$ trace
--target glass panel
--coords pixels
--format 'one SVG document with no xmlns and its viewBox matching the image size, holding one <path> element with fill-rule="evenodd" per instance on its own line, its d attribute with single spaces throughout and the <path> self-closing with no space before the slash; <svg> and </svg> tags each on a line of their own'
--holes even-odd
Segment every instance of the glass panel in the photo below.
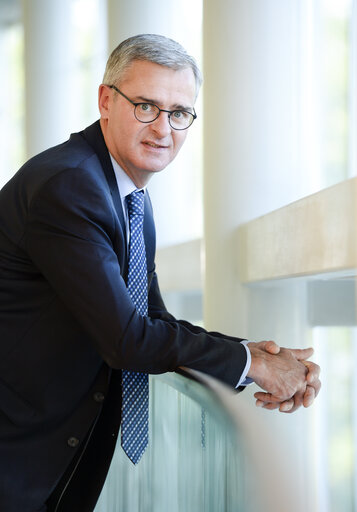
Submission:
<svg viewBox="0 0 357 512">
<path fill-rule="evenodd" d="M 134 467 L 127 458 L 118 444 L 108 477 L 95 511 L 100 512 L 127 510 L 131 512 L 146 512 L 150 510 L 157 512 L 195 512 L 199 511 L 212 512 L 222 511 L 231 512 L 246 512 L 250 509 L 245 502 L 244 454 L 237 442 L 237 434 L 228 415 L 206 388 L 199 384 L 176 374 L 151 377 L 150 441 L 149 446 L 138 466 Z"/>
<path fill-rule="evenodd" d="M 320 76 L 318 77 L 319 89 L 321 96 L 321 155 L 323 175 L 322 180 L 322 187 L 329 186 L 348 177 L 348 168 L 349 142 L 349 133 L 350 117 L 353 113 L 349 110 L 350 84 L 350 54 L 351 50 L 350 43 L 351 39 L 350 32 L 352 25 L 351 20 L 352 0 L 321 0 L 321 16 L 319 20 L 320 28 L 319 52 L 320 58 Z"/>
<path fill-rule="evenodd" d="M 352 512 L 357 509 L 356 492 L 354 482 L 356 471 L 356 426 L 354 422 L 354 413 L 357 404 L 356 395 L 356 380 L 354 376 L 354 364 L 356 352 L 355 348 L 357 329 L 344 327 L 316 327 L 314 331 L 314 336 L 316 351 L 323 370 L 323 386 L 316 407 L 317 423 L 316 421 L 315 435 L 319 497 L 320 510 L 331 512 L 339 511 Z"/>
</svg>

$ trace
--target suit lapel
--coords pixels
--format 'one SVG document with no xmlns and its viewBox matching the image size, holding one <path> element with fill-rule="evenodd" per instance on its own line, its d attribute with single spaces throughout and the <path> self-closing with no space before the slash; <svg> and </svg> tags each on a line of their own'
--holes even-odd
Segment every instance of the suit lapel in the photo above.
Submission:
<svg viewBox="0 0 357 512">
<path fill-rule="evenodd" d="M 88 127 L 82 132 L 84 137 L 87 141 L 94 149 L 98 157 L 107 180 L 111 194 L 114 206 L 116 210 L 122 229 L 124 240 L 126 240 L 126 229 L 124 217 L 120 195 L 114 171 L 107 147 L 104 140 L 99 121 L 96 121 L 95 123 Z M 128 270 L 128 263 L 127 244 L 124 243 L 126 253 L 125 254 L 125 267 L 123 270 L 123 275 L 126 281 Z"/>
</svg>

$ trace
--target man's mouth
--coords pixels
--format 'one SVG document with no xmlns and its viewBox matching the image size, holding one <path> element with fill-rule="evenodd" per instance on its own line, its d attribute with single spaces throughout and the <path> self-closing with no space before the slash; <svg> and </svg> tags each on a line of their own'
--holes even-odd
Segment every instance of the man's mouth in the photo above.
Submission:
<svg viewBox="0 0 357 512">
<path fill-rule="evenodd" d="M 146 146 L 147 145 L 154 148 L 159 148 L 164 149 L 168 147 L 168 146 L 159 145 L 153 142 L 149 141 L 145 141 L 143 142 Z"/>
</svg>

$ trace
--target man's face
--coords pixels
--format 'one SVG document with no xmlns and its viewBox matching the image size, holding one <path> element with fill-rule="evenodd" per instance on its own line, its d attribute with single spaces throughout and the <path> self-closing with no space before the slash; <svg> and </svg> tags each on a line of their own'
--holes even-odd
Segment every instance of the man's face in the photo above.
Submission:
<svg viewBox="0 0 357 512">
<path fill-rule="evenodd" d="M 174 159 L 181 147 L 187 135 L 187 130 L 178 131 L 170 127 L 167 113 L 161 112 L 159 117 L 153 122 L 146 124 L 139 122 L 134 115 L 134 106 L 126 99 L 107 86 L 101 85 L 99 91 L 99 106 L 101 114 L 101 125 L 108 150 L 124 170 L 138 187 L 146 185 L 151 175 L 163 169 Z M 162 109 L 171 110 L 180 109 L 192 111 L 196 94 L 196 86 L 193 71 L 189 68 L 175 70 L 147 61 L 134 61 L 126 71 L 119 85 L 121 91 L 134 102 L 146 102 L 155 104 Z"/>
</svg>

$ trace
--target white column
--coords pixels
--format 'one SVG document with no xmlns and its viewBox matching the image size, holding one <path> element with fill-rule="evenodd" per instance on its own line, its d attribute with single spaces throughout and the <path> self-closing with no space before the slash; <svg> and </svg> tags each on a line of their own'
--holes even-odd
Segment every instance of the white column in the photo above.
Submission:
<svg viewBox="0 0 357 512">
<path fill-rule="evenodd" d="M 126 0 L 108 0 L 108 24 L 109 48 L 113 49 L 123 40 L 131 36 L 142 33 L 156 33 L 166 35 L 172 33 L 172 26 L 174 23 L 174 11 L 172 2 L 163 0 L 134 0 L 129 2 Z"/>
<path fill-rule="evenodd" d="M 81 93 L 70 88 L 72 54 L 71 49 L 71 32 L 70 28 L 71 0 L 23 0 L 23 12 L 25 43 L 25 72 L 27 156 L 29 157 L 45 149 L 66 139 L 71 131 L 69 99 L 72 95 Z"/>
<path fill-rule="evenodd" d="M 239 330 L 245 336 L 247 332 L 244 301 L 238 300 L 242 290 L 236 283 L 237 270 L 235 232 L 238 225 L 290 202 L 301 188 L 296 156 L 297 151 L 296 132 L 297 105 L 296 94 L 296 66 L 294 60 L 296 25 L 296 2 L 286 2 L 279 0 L 273 3 L 265 3 L 258 0 L 224 0 L 218 4 L 215 0 L 206 0 L 204 5 L 204 170 L 205 235 L 206 245 L 206 322 L 224 330 Z"/>
<path fill-rule="evenodd" d="M 204 0 L 204 38 L 204 227 L 206 258 L 204 311 L 205 327 L 252 339 L 275 339 L 284 346 L 303 345 L 306 326 L 304 283 L 276 286 L 267 284 L 262 287 L 248 288 L 239 281 L 239 248 L 236 233 L 239 225 L 304 195 L 305 181 L 299 165 L 299 145 L 298 129 L 299 97 L 297 93 L 299 68 L 299 1 L 263 2 L 259 0 Z M 293 482 L 298 490 L 290 507 L 294 510 L 312 511 L 307 502 L 311 489 L 308 484 L 308 473 L 304 468 L 304 457 L 308 458 L 307 446 L 296 430 L 307 428 L 307 413 L 289 417 L 256 409 L 257 421 L 267 425 L 267 435 L 278 435 L 283 452 L 287 452 L 286 467 L 287 482 Z M 275 478 L 271 462 L 267 460 L 266 479 Z M 244 396 L 254 409 L 252 389 L 245 391 Z M 282 490 L 282 511 L 286 509 Z"/>
</svg>

